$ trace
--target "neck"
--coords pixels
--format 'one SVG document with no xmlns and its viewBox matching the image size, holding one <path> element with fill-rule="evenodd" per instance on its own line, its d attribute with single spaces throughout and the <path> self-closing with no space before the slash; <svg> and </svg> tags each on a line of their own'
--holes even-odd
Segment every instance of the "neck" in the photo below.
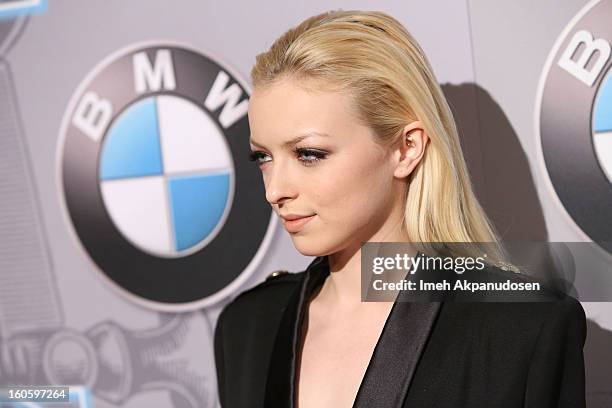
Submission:
<svg viewBox="0 0 612 408">
<path fill-rule="evenodd" d="M 386 307 L 384 302 L 361 302 L 361 242 L 357 241 L 350 246 L 328 256 L 330 272 L 317 296 L 319 300 L 331 306 L 348 311 L 363 308 L 371 308 Z M 393 227 L 385 231 L 380 231 L 368 240 L 370 242 L 409 242 L 401 222 Z M 405 251 L 413 256 L 417 251 Z"/>
</svg>

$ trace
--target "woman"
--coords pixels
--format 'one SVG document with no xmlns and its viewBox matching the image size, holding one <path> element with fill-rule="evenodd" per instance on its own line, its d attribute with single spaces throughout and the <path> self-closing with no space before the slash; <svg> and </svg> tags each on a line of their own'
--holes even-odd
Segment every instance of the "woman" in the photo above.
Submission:
<svg viewBox="0 0 612 408">
<path fill-rule="evenodd" d="M 579 303 L 571 298 L 542 303 L 361 302 L 360 279 L 360 249 L 363 242 L 499 242 L 495 232 L 473 193 L 452 115 L 427 60 L 415 40 L 397 20 L 381 12 L 333 11 L 309 18 L 280 37 L 267 52 L 259 55 L 251 74 L 254 88 L 249 105 L 252 159 L 262 172 L 267 200 L 282 221 L 299 253 L 316 257 L 304 272 L 280 274 L 241 294 L 222 311 L 215 332 L 215 351 L 220 398 L 223 408 L 252 407 L 577 407 L 584 407 L 584 374 L 582 350 L 586 332 L 584 312 Z"/>
</svg>

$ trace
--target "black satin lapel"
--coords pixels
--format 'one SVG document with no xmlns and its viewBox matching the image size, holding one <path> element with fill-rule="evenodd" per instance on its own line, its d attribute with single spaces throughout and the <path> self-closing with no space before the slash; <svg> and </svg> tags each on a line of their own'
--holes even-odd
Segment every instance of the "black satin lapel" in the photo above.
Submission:
<svg viewBox="0 0 612 408">
<path fill-rule="evenodd" d="M 329 273 L 327 257 L 316 257 L 307 268 L 304 278 L 299 289 L 295 291 L 290 299 L 281 319 L 272 354 L 268 372 L 264 402 L 264 408 L 294 408 L 296 368 L 298 363 L 298 355 L 301 337 L 299 333 L 305 313 L 306 303 L 313 291 Z"/>
<path fill-rule="evenodd" d="M 440 308 L 440 302 L 420 303 L 401 301 L 402 291 L 393 306 L 374 351 L 353 405 L 354 408 L 398 408 L 402 406 L 418 363 Z"/>
</svg>

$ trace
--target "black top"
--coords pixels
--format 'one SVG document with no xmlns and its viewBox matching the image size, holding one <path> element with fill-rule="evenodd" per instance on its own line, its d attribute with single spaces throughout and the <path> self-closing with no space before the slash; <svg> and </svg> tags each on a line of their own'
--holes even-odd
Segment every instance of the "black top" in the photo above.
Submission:
<svg viewBox="0 0 612 408">
<path fill-rule="evenodd" d="M 583 347 L 586 335 L 586 321 L 584 311 L 579 302 L 570 297 L 562 297 L 553 301 L 504 303 L 454 302 L 395 302 L 391 310 L 375 348 L 352 407 L 369 408 L 482 407 L 585 408 Z M 308 301 L 329 274 L 328 257 L 316 257 L 305 271 L 273 277 L 244 292 L 224 308 L 218 319 L 214 340 L 219 396 L 223 408 L 250 407 L 291 408 L 295 406 L 295 386 L 303 335 L 302 325 Z M 515 280 L 514 274 L 508 272 L 508 278 Z"/>
</svg>

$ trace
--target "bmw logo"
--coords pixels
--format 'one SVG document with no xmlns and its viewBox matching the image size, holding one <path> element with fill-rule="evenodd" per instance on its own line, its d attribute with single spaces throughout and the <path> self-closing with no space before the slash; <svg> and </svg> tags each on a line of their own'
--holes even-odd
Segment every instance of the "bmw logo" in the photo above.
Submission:
<svg viewBox="0 0 612 408">
<path fill-rule="evenodd" d="M 612 202 L 612 74 L 611 70 L 612 14 L 612 0 L 590 2 L 568 25 L 558 39 L 549 56 L 540 83 L 536 108 L 536 132 L 539 136 L 545 167 L 553 187 L 561 203 L 580 229 L 587 237 L 612 254 L 612 218 L 610 214 Z"/>
<path fill-rule="evenodd" d="M 246 280 L 264 255 L 277 222 L 268 203 L 260 175 L 247 159 L 249 130 L 247 115 L 249 89 L 246 83 L 218 60 L 186 46 L 160 42 L 136 45 L 119 51 L 101 62 L 80 85 L 64 115 L 58 150 L 58 179 L 68 218 L 78 241 L 103 275 L 120 291 L 140 303 L 159 310 L 177 311 L 194 309 L 213 303 L 232 292 Z"/>
</svg>

